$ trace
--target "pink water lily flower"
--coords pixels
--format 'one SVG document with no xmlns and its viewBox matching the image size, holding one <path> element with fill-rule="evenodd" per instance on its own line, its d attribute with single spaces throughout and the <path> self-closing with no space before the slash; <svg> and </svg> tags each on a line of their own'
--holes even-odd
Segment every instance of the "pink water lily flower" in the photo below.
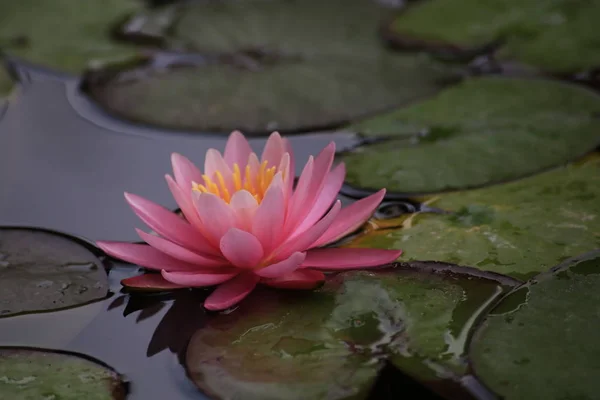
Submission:
<svg viewBox="0 0 600 400">
<path fill-rule="evenodd" d="M 396 260 L 402 252 L 393 250 L 334 248 L 322 248 L 359 228 L 371 215 L 383 198 L 385 189 L 343 208 L 336 198 L 345 177 L 345 167 L 342 163 L 332 169 L 335 147 L 333 141 L 315 158 L 309 158 L 294 189 L 294 157 L 288 141 L 275 132 L 269 137 L 260 160 L 242 134 L 236 131 L 229 136 L 223 157 L 215 148 L 207 151 L 203 174 L 190 160 L 179 154 L 172 154 L 174 177 L 166 176 L 167 183 L 185 219 L 165 208 L 139 196 L 126 193 L 125 198 L 135 212 L 156 234 L 137 231 L 146 244 L 101 241 L 97 245 L 111 256 L 160 272 L 160 274 L 146 274 L 123 280 L 124 286 L 169 288 L 218 286 L 203 303 L 208 310 L 222 310 L 235 305 L 251 292 L 258 283 L 278 288 L 301 289 L 315 288 L 325 280 L 324 271 L 337 271 L 378 266 Z"/>
</svg>

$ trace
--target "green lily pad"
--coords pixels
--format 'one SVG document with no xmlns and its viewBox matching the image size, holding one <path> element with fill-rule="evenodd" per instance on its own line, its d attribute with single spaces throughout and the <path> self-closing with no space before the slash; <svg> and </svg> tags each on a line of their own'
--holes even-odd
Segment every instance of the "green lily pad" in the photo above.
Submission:
<svg viewBox="0 0 600 400">
<path fill-rule="evenodd" d="M 316 291 L 296 292 L 257 289 L 234 312 L 210 316 L 205 326 L 196 332 L 189 344 L 186 358 L 189 377 L 206 393 L 214 398 L 275 399 L 365 399 L 385 359 L 390 360 L 408 373 L 425 380 L 442 379 L 425 366 L 438 363 L 455 371 L 465 370 L 461 356 L 471 318 L 506 288 L 515 284 L 510 280 L 499 281 L 492 277 L 470 275 L 468 269 L 422 264 L 377 271 L 344 273 L 328 280 L 324 287 Z"/>
<path fill-rule="evenodd" d="M 433 0 L 417 4 L 398 16 L 388 27 L 388 38 L 399 47 L 420 47 L 453 52 L 463 52 L 483 47 L 495 41 L 501 41 L 499 56 L 504 59 L 514 59 L 537 67 L 543 70 L 561 73 L 570 73 L 592 69 L 600 66 L 600 44 L 595 23 L 600 17 L 600 5 L 597 1 L 547 0 Z"/>
<path fill-rule="evenodd" d="M 381 143 L 364 145 L 339 157 L 347 163 L 347 182 L 352 186 L 371 189 L 386 188 L 391 191 L 405 193 L 422 193 L 474 187 L 516 179 L 572 160 L 595 148 L 600 142 L 600 95 L 578 86 L 547 80 L 530 80 L 492 77 L 468 80 L 424 102 L 367 120 L 350 128 L 369 137 L 386 137 L 390 139 Z"/>
<path fill-rule="evenodd" d="M 436 92 L 450 79 L 456 78 L 455 71 L 418 56 L 399 55 L 386 50 L 378 40 L 377 29 L 381 16 L 391 11 L 383 10 L 372 1 L 364 0 L 349 2 L 341 0 L 323 2 L 316 0 L 292 1 L 249 1 L 191 2 L 183 7 L 176 24 L 167 31 L 172 35 L 164 39 L 166 48 L 184 49 L 195 54 L 173 55 L 166 63 L 155 60 L 144 66 L 125 67 L 119 74 L 112 67 L 89 75 L 87 89 L 93 98 L 110 111 L 130 120 L 177 129 L 229 132 L 234 129 L 240 129 L 247 133 L 263 134 L 275 130 L 294 132 L 341 125 L 351 120 L 393 107 Z"/>
<path fill-rule="evenodd" d="M 519 278 L 527 277 L 547 269 L 568 258 L 600 247 L 600 158 L 593 157 L 581 165 L 573 165 L 507 184 L 471 191 L 444 195 L 431 203 L 436 207 L 455 212 L 449 215 L 439 214 L 413 214 L 401 228 L 375 231 L 358 237 L 348 247 L 402 248 L 404 260 L 433 260 L 473 266 L 483 270 L 493 271 Z"/>
<path fill-rule="evenodd" d="M 77 0 L 20 0 L 20 1 L 0 1 L 0 14 L 3 18 L 0 27 L 0 47 L 11 55 L 19 57 L 31 62 L 74 73 L 80 72 L 93 61 L 107 61 L 131 56 L 136 51 L 133 47 L 115 40 L 112 33 L 118 24 L 124 21 L 127 16 L 143 9 L 143 2 L 139 0 L 88 0 L 84 2 Z"/>
<path fill-rule="evenodd" d="M 551 272 L 535 278 L 506 297 L 490 314 L 479 328 L 470 346 L 470 354 L 474 370 L 487 385 L 505 399 L 509 400 L 537 398 L 551 400 L 578 399 L 595 399 L 600 391 L 600 342 L 597 335 L 600 330 L 600 251 L 596 251 L 585 256 L 570 260 Z"/>
<path fill-rule="evenodd" d="M 100 260 L 85 247 L 61 235 L 38 230 L 0 228 L 0 316 L 37 311 L 48 311 L 81 305 L 106 297 L 108 290 L 107 275 Z"/>
<path fill-rule="evenodd" d="M 93 400 L 124 400 L 126 395 L 123 383 L 117 373 L 105 366 L 82 357 L 70 353 L 30 348 L 16 348 L 6 347 L 0 349 L 0 398 L 4 399 L 19 400 L 47 399 L 74 400 L 86 399 Z"/>
</svg>

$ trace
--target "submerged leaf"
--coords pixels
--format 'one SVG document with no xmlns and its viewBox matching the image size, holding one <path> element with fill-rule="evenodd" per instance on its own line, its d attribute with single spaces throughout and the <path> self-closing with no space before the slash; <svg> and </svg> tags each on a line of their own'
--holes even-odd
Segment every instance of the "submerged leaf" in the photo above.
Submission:
<svg viewBox="0 0 600 400">
<path fill-rule="evenodd" d="M 7 348 L 0 348 L 0 398 L 14 400 L 47 399 L 74 400 L 123 400 L 126 395 L 123 383 L 117 373 L 105 366 L 74 354 L 31 348 Z"/>
<path fill-rule="evenodd" d="M 600 17 L 600 3 L 596 1 L 550 0 L 433 0 L 417 4 L 398 16 L 388 27 L 388 38 L 399 47 L 419 47 L 447 53 L 468 53 L 500 40 L 500 57 L 504 59 L 515 59 L 548 71 L 564 73 L 578 72 L 595 68 L 600 66 L 600 43 L 595 23 Z"/>
<path fill-rule="evenodd" d="M 93 61 L 118 59 L 134 54 L 134 47 L 115 41 L 110 31 L 129 15 L 142 9 L 144 3 L 139 0 L 87 0 L 83 2 L 79 0 L 19 0 L 19 1 L 0 1 L 0 13 L 2 20 L 0 27 L 0 45 L 8 54 L 22 58 L 28 61 L 75 73 L 80 72 Z"/>
<path fill-rule="evenodd" d="M 511 280 L 499 282 L 491 276 L 473 276 L 471 269 L 422 265 L 383 270 L 375 272 L 347 272 L 330 279 L 323 288 L 310 292 L 287 292 L 264 289 L 257 290 L 232 313 L 209 316 L 204 327 L 196 332 L 189 344 L 186 360 L 190 377 L 206 393 L 216 398 L 273 399 L 354 399 L 365 398 L 385 360 L 389 360 L 414 377 L 427 381 L 442 379 L 425 365 L 439 363 L 441 369 L 447 368 L 461 374 L 465 369 L 460 358 L 472 316 L 477 315 L 483 305 L 494 299 L 507 287 L 514 284 Z M 428 359 L 429 364 L 418 361 Z"/>
<path fill-rule="evenodd" d="M 362 146 L 341 156 L 348 168 L 347 182 L 356 187 L 374 189 L 386 187 L 389 191 L 407 193 L 432 192 L 473 187 L 515 179 L 561 164 L 578 157 L 595 148 L 600 142 L 600 96 L 591 91 L 577 86 L 548 80 L 531 80 L 489 77 L 469 80 L 421 103 L 366 120 L 350 128 L 367 136 L 383 136 L 391 139 L 381 143 Z"/>
<path fill-rule="evenodd" d="M 60 235 L 38 230 L 0 228 L 0 316 L 37 311 L 48 311 L 80 305 L 104 298 L 108 292 L 107 275 L 100 260 L 84 246 L 72 240 Z"/>
<path fill-rule="evenodd" d="M 179 18 L 165 39 L 165 46 L 176 49 L 183 48 L 197 55 L 168 55 L 174 58 L 165 64 L 157 61 L 145 67 L 126 68 L 116 75 L 111 67 L 104 78 L 97 73 L 89 76 L 89 91 L 94 98 L 111 111 L 132 120 L 178 129 L 221 131 L 240 129 L 247 133 L 262 134 L 273 130 L 299 131 L 340 125 L 355 118 L 368 115 L 436 92 L 447 79 L 454 76 L 449 70 L 419 57 L 394 54 L 384 49 L 377 37 L 377 27 L 383 12 L 373 1 L 363 0 L 348 2 L 344 0 L 250 1 L 191 2 L 184 6 Z"/>
<path fill-rule="evenodd" d="M 550 273 L 543 274 L 519 288 L 501 302 L 480 326 L 470 346 L 470 354 L 475 372 L 487 385 L 507 400 L 540 398 L 550 400 L 577 399 L 595 399 L 600 389 L 600 341 L 598 341 L 600 306 L 600 250 L 566 262 Z"/>
<path fill-rule="evenodd" d="M 452 214 L 414 214 L 401 228 L 377 231 L 360 236 L 347 246 L 352 247 L 386 248 L 402 248 L 404 260 L 433 260 L 472 266 L 521 278 L 545 270 L 567 258 L 600 247 L 600 158 L 594 157 L 582 165 L 573 165 L 508 184 L 470 191 L 448 194 L 431 203 L 436 207 L 452 211 Z"/>
</svg>

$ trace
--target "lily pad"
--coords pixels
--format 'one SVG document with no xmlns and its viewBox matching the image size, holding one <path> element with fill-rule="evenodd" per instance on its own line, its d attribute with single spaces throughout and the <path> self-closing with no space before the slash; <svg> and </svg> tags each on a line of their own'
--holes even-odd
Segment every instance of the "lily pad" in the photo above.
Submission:
<svg viewBox="0 0 600 400">
<path fill-rule="evenodd" d="M 426 380 L 442 379 L 425 366 L 426 360 L 461 371 L 465 368 L 460 358 L 465 339 L 453 350 L 454 341 L 469 324 L 468 319 L 515 282 L 468 274 L 467 269 L 452 270 L 454 267 L 419 265 L 377 271 L 344 273 L 330 279 L 322 289 L 309 292 L 285 292 L 262 288 L 256 291 L 233 312 L 208 317 L 206 325 L 195 333 L 188 347 L 186 360 L 189 376 L 206 393 L 214 398 L 275 399 L 358 399 L 366 397 L 384 361 L 388 359 L 418 378 Z M 405 363 L 413 357 L 418 357 L 421 362 Z M 470 310 L 465 317 L 460 310 Z"/>
<path fill-rule="evenodd" d="M 543 274 L 514 291 L 495 308 L 479 328 L 470 347 L 473 369 L 487 385 L 507 400 L 537 398 L 551 400 L 576 399 L 594 399 L 600 391 L 600 342 L 597 337 L 600 327 L 600 250 L 566 262 L 550 273 Z"/>
<path fill-rule="evenodd" d="M 171 55 L 168 61 L 153 61 L 144 66 L 125 67 L 119 74 L 114 67 L 88 75 L 86 87 L 93 98 L 110 111 L 131 120 L 176 129 L 229 132 L 234 129 L 240 129 L 247 133 L 263 134 L 275 130 L 291 132 L 338 126 L 351 120 L 393 107 L 436 92 L 450 79 L 456 78 L 455 71 L 418 56 L 399 55 L 386 50 L 377 39 L 377 28 L 381 17 L 389 11 L 368 0 L 351 1 L 281 1 L 248 0 L 244 1 L 190 2 L 182 10 L 176 24 L 169 29 L 171 36 L 164 39 L 166 48 L 183 49 L 195 54 Z"/>
<path fill-rule="evenodd" d="M 95 255 L 83 246 L 61 235 L 39 230 L 0 228 L 0 317 L 21 313 L 39 311 L 48 311 L 81 305 L 106 297 L 108 290 L 107 275 L 102 264 Z"/>
<path fill-rule="evenodd" d="M 570 73 L 593 69 L 600 66 L 600 44 L 595 23 L 600 17 L 600 5 L 597 1 L 547 0 L 432 0 L 415 5 L 398 16 L 388 27 L 388 38 L 399 47 L 420 47 L 439 51 L 459 53 L 480 49 L 493 42 L 500 42 L 499 56 L 504 59 L 514 59 L 537 67 L 543 70 L 560 73 Z"/>
<path fill-rule="evenodd" d="M 433 260 L 472 266 L 484 270 L 494 271 L 519 278 L 528 277 L 545 270 L 568 258 L 600 247 L 600 157 L 592 157 L 582 165 L 573 165 L 507 184 L 471 191 L 444 195 L 429 204 L 452 212 L 452 214 L 414 214 L 405 220 L 400 228 L 374 231 L 357 237 L 347 247 L 402 248 L 404 260 Z"/>
<path fill-rule="evenodd" d="M 109 368 L 89 359 L 65 352 L 60 352 L 31 348 L 16 348 L 6 347 L 0 349 L 0 398 L 15 400 L 48 399 L 73 400 L 87 399 L 92 400 L 118 400 L 125 399 L 125 389 L 119 375 Z"/>
<path fill-rule="evenodd" d="M 391 191 L 405 193 L 419 193 L 468 188 L 516 179 L 572 160 L 594 149 L 600 142 L 600 96 L 582 87 L 549 80 L 530 80 L 492 77 L 468 80 L 424 102 L 367 120 L 350 128 L 369 137 L 385 137 L 390 139 L 379 143 L 364 145 L 340 157 L 348 166 L 347 182 L 352 186 L 371 189 L 386 188 Z"/>
<path fill-rule="evenodd" d="M 74 73 L 80 72 L 93 61 L 106 61 L 128 57 L 136 52 L 132 46 L 116 41 L 111 32 L 129 15 L 143 9 L 143 2 L 139 0 L 88 0 L 84 2 L 77 0 L 54 0 L 50 2 L 43 0 L 0 1 L 0 14 L 3 18 L 0 27 L 0 47 L 9 54 L 31 62 Z"/>
</svg>

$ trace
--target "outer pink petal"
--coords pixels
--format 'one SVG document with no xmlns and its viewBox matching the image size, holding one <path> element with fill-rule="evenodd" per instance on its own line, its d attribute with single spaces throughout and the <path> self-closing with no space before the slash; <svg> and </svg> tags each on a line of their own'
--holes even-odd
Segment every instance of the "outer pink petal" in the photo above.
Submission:
<svg viewBox="0 0 600 400">
<path fill-rule="evenodd" d="M 189 192 L 192 187 L 192 182 L 202 182 L 202 174 L 198 168 L 186 157 L 177 153 L 173 153 L 171 156 L 171 160 L 175 178 L 175 180 L 184 192 Z"/>
<path fill-rule="evenodd" d="M 239 272 L 229 273 L 204 273 L 182 272 L 170 272 L 163 270 L 161 274 L 165 280 L 175 284 L 187 287 L 203 287 L 216 285 L 227 281 L 238 275 Z"/>
<path fill-rule="evenodd" d="M 273 166 L 278 167 L 281 161 L 282 156 L 285 152 L 285 145 L 279 133 L 274 131 L 269 137 L 265 145 L 261 158 L 261 162 L 268 161 L 268 168 Z"/>
<path fill-rule="evenodd" d="M 268 266 L 261 269 L 255 270 L 255 274 L 261 277 L 266 278 L 276 278 L 285 275 L 294 271 L 299 268 L 302 263 L 305 259 L 306 253 L 301 252 L 297 252 L 292 254 L 289 258 L 274 264 Z"/>
<path fill-rule="evenodd" d="M 297 251 L 303 251 L 311 247 L 312 244 L 320 237 L 321 237 L 335 219 L 339 212 L 341 207 L 340 201 L 338 200 L 331 209 L 326 216 L 310 228 L 296 237 L 289 240 L 276 250 L 273 259 L 277 260 L 281 260 L 286 258 L 293 253 Z"/>
<path fill-rule="evenodd" d="M 220 241 L 223 236 L 228 230 L 236 225 L 236 215 L 232 208 L 219 197 L 211 193 L 202 193 L 194 192 L 192 196 L 198 214 L 201 220 L 208 239 L 216 246 L 220 246 Z"/>
<path fill-rule="evenodd" d="M 393 262 L 399 258 L 402 252 L 401 250 L 388 250 L 360 248 L 324 248 L 310 250 L 307 254 L 306 258 L 302 265 L 302 268 L 316 268 L 326 270 L 344 270 L 379 266 Z"/>
<path fill-rule="evenodd" d="M 95 243 L 105 252 L 111 256 L 133 264 L 139 265 L 150 269 L 174 271 L 194 271 L 198 270 L 202 271 L 202 267 L 176 259 L 148 245 L 127 243 L 123 242 L 99 241 Z"/>
<path fill-rule="evenodd" d="M 325 279 L 325 275 L 319 271 L 306 269 L 304 270 L 297 270 L 281 277 L 273 279 L 262 279 L 260 283 L 273 287 L 285 289 L 311 289 L 320 285 Z"/>
<path fill-rule="evenodd" d="M 235 278 L 221 285 L 212 292 L 205 301 L 204 305 L 206 309 L 214 311 L 223 310 L 233 306 L 238 303 L 248 295 L 255 288 L 259 278 L 252 274 L 240 274 Z"/>
<path fill-rule="evenodd" d="M 131 289 L 147 291 L 160 291 L 178 289 L 185 288 L 185 286 L 178 285 L 167 281 L 163 278 L 161 274 L 155 273 L 148 273 L 121 280 L 121 284 L 126 287 Z"/>
<path fill-rule="evenodd" d="M 125 198 L 137 215 L 152 229 L 160 235 L 171 241 L 189 249 L 193 249 L 199 252 L 207 252 L 211 250 L 206 240 L 194 227 L 174 213 L 159 205 L 141 197 L 133 194 L 125 193 Z"/>
<path fill-rule="evenodd" d="M 293 197 L 294 207 L 294 212 L 286 223 L 286 232 L 290 233 L 294 231 L 306 217 L 313 208 L 315 203 L 323 188 L 329 173 L 333 160 L 335 152 L 335 143 L 332 142 L 324 148 L 314 160 L 314 166 L 308 187 L 298 187 Z M 299 192 L 301 189 L 307 191 L 304 193 Z"/>
<path fill-rule="evenodd" d="M 192 193 L 191 189 L 186 192 L 182 189 L 170 175 L 165 175 L 165 178 L 168 184 L 170 190 L 176 202 L 180 208 L 186 219 L 193 227 L 202 232 L 202 223 L 193 204 L 192 199 Z"/>
<path fill-rule="evenodd" d="M 228 166 L 233 169 L 233 164 L 237 163 L 240 168 L 244 168 L 247 162 L 249 156 L 252 150 L 248 142 L 244 136 L 240 131 L 233 131 L 230 135 L 227 142 L 224 153 L 224 159 Z"/>
<path fill-rule="evenodd" d="M 220 267 L 229 265 L 229 263 L 223 259 L 202 256 L 167 240 L 158 236 L 149 234 L 137 228 L 136 230 L 141 239 L 157 250 L 179 260 L 205 267 Z"/>
<path fill-rule="evenodd" d="M 287 186 L 286 201 L 290 198 L 293 189 L 294 179 L 296 175 L 295 166 L 295 160 L 293 150 L 290 142 L 287 138 L 283 138 L 284 146 L 285 151 L 289 154 L 289 174 L 287 175 L 288 179 L 286 179 Z"/>
<path fill-rule="evenodd" d="M 311 247 L 319 247 L 335 241 L 352 232 L 357 229 L 368 220 L 382 200 L 385 194 L 385 189 L 383 189 L 372 195 L 357 201 L 341 211 L 336 219 L 329 228 Z"/>
<path fill-rule="evenodd" d="M 345 166 L 342 162 L 328 174 L 325 184 L 308 215 L 302 220 L 296 231 L 298 233 L 303 232 L 318 221 L 330 207 L 333 202 L 336 198 L 342 186 L 346 172 Z"/>
<path fill-rule="evenodd" d="M 302 171 L 295 189 L 289 201 L 285 226 L 284 230 L 286 236 L 290 235 L 296 226 L 295 222 L 300 214 L 305 203 L 306 203 L 314 168 L 314 158 L 310 156 Z"/>
<path fill-rule="evenodd" d="M 232 228 L 223 236 L 220 242 L 220 248 L 224 256 L 235 266 L 241 268 L 253 268 L 260 262 L 264 254 L 261 244 L 255 236 L 247 232 L 236 228 Z"/>
<path fill-rule="evenodd" d="M 281 243 L 283 226 L 285 218 L 285 214 L 284 191 L 281 173 L 277 173 L 267 191 L 253 218 L 252 228 L 252 232 L 262 244 L 264 252 L 268 253 Z"/>
</svg>

